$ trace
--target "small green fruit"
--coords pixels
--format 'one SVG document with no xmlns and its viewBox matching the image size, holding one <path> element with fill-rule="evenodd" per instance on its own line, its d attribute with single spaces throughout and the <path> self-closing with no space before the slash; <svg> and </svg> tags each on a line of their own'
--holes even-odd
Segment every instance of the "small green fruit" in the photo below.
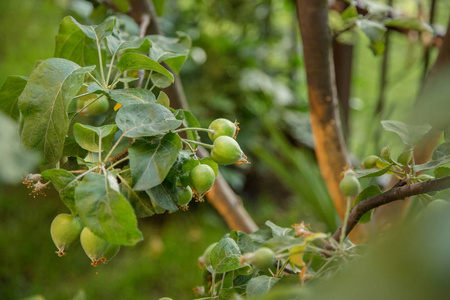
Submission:
<svg viewBox="0 0 450 300">
<path fill-rule="evenodd" d="M 270 268 L 274 265 L 275 261 L 275 256 L 274 252 L 270 249 L 265 247 L 261 247 L 263 248 L 260 248 L 254 252 L 250 259 L 250 263 L 257 268 L 261 270 L 264 270 Z"/>
<path fill-rule="evenodd" d="M 207 267 L 211 265 L 210 257 L 212 250 L 218 243 L 216 242 L 208 246 L 204 252 L 201 257 L 198 258 L 198 261 L 200 268 L 204 268 L 202 267 L 205 266 Z"/>
<path fill-rule="evenodd" d="M 119 245 L 113 244 L 109 244 L 109 245 L 104 254 L 103 255 L 103 259 L 104 263 L 106 263 L 110 261 L 110 260 L 116 256 L 119 251 L 121 246 Z"/>
<path fill-rule="evenodd" d="M 82 109 L 84 107 L 89 104 L 84 110 L 79 113 L 82 115 L 99 115 L 105 113 L 109 108 L 109 102 L 107 97 L 103 95 L 99 99 L 95 100 L 98 97 L 97 94 L 94 98 L 89 100 L 85 101 L 78 99 L 78 103 L 77 105 L 78 109 Z"/>
<path fill-rule="evenodd" d="M 100 264 L 104 261 L 103 256 L 109 245 L 110 244 L 90 231 L 86 226 L 81 232 L 80 241 L 83 248 L 85 252 L 92 262 L 91 265 L 96 266 Z"/>
<path fill-rule="evenodd" d="M 209 166 L 204 164 L 200 164 L 193 168 L 190 172 L 189 176 L 190 186 L 196 191 L 199 196 L 205 193 L 210 190 L 214 183 L 215 179 L 215 174 L 213 169 Z"/>
<path fill-rule="evenodd" d="M 69 214 L 58 214 L 54 219 L 51 224 L 50 232 L 53 241 L 59 251 L 57 253 L 60 257 L 65 255 L 65 251 L 69 249 L 78 239 L 83 228 L 83 225 L 80 219 Z"/>
<path fill-rule="evenodd" d="M 381 153 L 380 154 L 381 158 L 387 161 L 392 163 L 392 160 L 390 156 L 390 150 L 388 146 L 386 146 L 381 149 Z"/>
<path fill-rule="evenodd" d="M 370 155 L 364 160 L 363 164 L 365 169 L 375 168 L 377 166 L 377 162 L 382 160 L 377 156 L 375 155 Z"/>
<path fill-rule="evenodd" d="M 243 153 L 238 143 L 232 138 L 228 136 L 220 136 L 216 138 L 213 144 L 213 148 L 211 152 L 211 157 L 217 164 L 224 165 L 228 165 L 237 163 L 244 160 Z"/>
<path fill-rule="evenodd" d="M 220 136 L 227 136 L 232 138 L 235 136 L 236 132 L 236 124 L 228 120 L 223 118 L 220 118 L 215 120 L 209 125 L 208 129 L 215 131 L 213 132 L 208 133 L 209 137 L 213 141 Z"/>
<path fill-rule="evenodd" d="M 177 187 L 178 201 L 178 205 L 184 207 L 188 205 L 192 198 L 193 194 L 193 192 L 190 186 L 186 186 L 188 187 Z"/>
<path fill-rule="evenodd" d="M 360 190 L 360 184 L 353 170 L 349 170 L 344 173 L 344 176 L 339 185 L 341 191 L 343 195 L 351 197 L 358 195 Z"/>
</svg>

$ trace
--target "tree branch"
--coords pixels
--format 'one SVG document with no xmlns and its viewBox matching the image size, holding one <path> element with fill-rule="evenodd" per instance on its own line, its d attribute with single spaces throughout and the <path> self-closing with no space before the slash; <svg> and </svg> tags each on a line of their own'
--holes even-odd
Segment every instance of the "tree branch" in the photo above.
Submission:
<svg viewBox="0 0 450 300">
<path fill-rule="evenodd" d="M 439 191 L 445 189 L 450 188 L 450 176 L 448 176 L 437 179 L 409 185 L 405 185 L 404 181 L 401 182 L 388 191 L 366 199 L 360 202 L 351 210 L 345 235 L 346 237 L 356 225 L 363 215 L 373 209 L 398 200 L 402 200 L 408 197 L 434 191 Z M 333 238 L 337 241 L 339 241 L 342 229 L 342 224 L 333 235 Z"/>
<path fill-rule="evenodd" d="M 332 61 L 331 46 L 331 36 L 328 24 L 328 0 L 297 0 L 296 3 L 302 41 L 307 79 L 312 129 L 315 141 L 315 151 L 320 169 L 337 211 L 342 218 L 345 213 L 345 206 L 346 200 L 339 190 L 340 174 L 349 164 L 347 152 L 342 133 L 335 87 L 334 69 Z"/>
</svg>

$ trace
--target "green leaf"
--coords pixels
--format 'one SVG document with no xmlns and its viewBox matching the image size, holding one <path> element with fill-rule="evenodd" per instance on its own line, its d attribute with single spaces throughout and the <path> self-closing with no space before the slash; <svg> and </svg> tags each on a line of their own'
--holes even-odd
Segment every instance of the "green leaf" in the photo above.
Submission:
<svg viewBox="0 0 450 300">
<path fill-rule="evenodd" d="M 357 197 L 354 202 L 352 208 L 357 204 L 362 201 L 371 197 L 382 193 L 382 192 L 378 186 L 372 185 L 363 190 Z M 373 209 L 364 214 L 360 219 L 359 222 L 361 223 L 365 223 L 370 222 L 373 213 Z"/>
<path fill-rule="evenodd" d="M 305 238 L 296 238 L 292 236 L 277 236 L 267 240 L 263 245 L 269 248 L 274 249 L 278 251 L 284 251 L 289 249 L 295 246 L 300 246 L 305 245 Z"/>
<path fill-rule="evenodd" d="M 114 17 L 110 17 L 100 24 L 96 26 L 90 26 L 95 29 L 94 30 L 96 37 L 99 41 L 102 41 L 106 37 L 111 35 L 116 24 L 116 18 Z"/>
<path fill-rule="evenodd" d="M 446 142 L 441 144 L 433 151 L 432 158 L 434 160 L 437 160 L 443 157 L 448 156 L 450 155 L 450 142 Z"/>
<path fill-rule="evenodd" d="M 182 147 L 182 142 L 180 137 L 174 133 L 169 133 L 159 140 L 153 140 L 149 141 L 145 140 L 136 140 L 129 149 L 131 174 L 132 174 L 134 185 L 134 190 L 145 190 L 150 189 L 162 183 L 166 177 L 169 171 L 175 162 Z"/>
<path fill-rule="evenodd" d="M 77 210 L 76 208 L 74 194 L 75 196 L 75 188 L 77 185 L 76 177 L 71 173 L 63 169 L 51 169 L 45 171 L 41 173 L 41 177 L 45 179 L 50 180 L 55 188 L 59 193 L 62 201 L 70 210 L 72 214 L 77 215 Z"/>
<path fill-rule="evenodd" d="M 359 178 L 363 178 L 378 177 L 385 174 L 385 173 L 389 172 L 392 166 L 392 164 L 389 164 L 388 166 L 382 169 L 376 168 L 364 169 L 360 169 L 356 170 L 356 177 Z"/>
<path fill-rule="evenodd" d="M 0 151 L 2 154 L 2 162 L 0 165 L 0 184 L 14 184 L 19 183 L 22 177 L 24 177 L 26 172 L 32 172 L 33 169 L 39 161 L 39 156 L 37 153 L 25 150 L 22 146 L 20 140 L 18 124 L 12 119 L 1 112 L 0 113 Z"/>
<path fill-rule="evenodd" d="M 81 66 L 87 66 L 96 65 L 99 71 L 99 63 L 97 46 L 95 40 L 95 33 L 90 27 L 79 24 L 73 17 L 69 16 L 64 18 L 60 24 L 56 39 L 54 57 L 64 58 L 76 63 Z M 89 36 L 85 33 L 89 33 Z"/>
<path fill-rule="evenodd" d="M 228 272 L 242 268 L 245 266 L 240 264 L 240 259 L 241 255 L 242 255 L 238 246 L 234 240 L 230 238 L 224 238 L 219 241 L 217 245 L 212 249 L 210 257 L 211 261 L 211 265 L 215 273 L 218 274 Z"/>
<path fill-rule="evenodd" d="M 123 55 L 118 62 L 117 67 L 121 72 L 132 70 L 138 70 L 142 69 L 149 70 L 160 73 L 170 79 L 173 84 L 174 79 L 173 75 L 165 68 L 157 62 L 150 58 L 144 55 L 130 52 Z"/>
<path fill-rule="evenodd" d="M 172 84 L 172 80 L 169 78 L 165 76 L 158 73 L 152 73 L 151 76 L 151 80 L 155 86 L 161 89 L 165 88 L 171 85 Z"/>
<path fill-rule="evenodd" d="M 240 231 L 232 231 L 229 236 L 231 238 L 236 241 L 237 244 L 242 253 L 246 253 L 255 251 L 256 249 L 255 245 L 254 245 L 253 241 L 248 234 L 245 233 Z"/>
<path fill-rule="evenodd" d="M 82 181 L 75 190 L 75 203 L 80 217 L 84 224 L 91 229 L 93 233 L 104 239 L 109 243 L 130 246 L 134 245 L 142 239 L 142 235 L 137 226 L 137 220 L 131 205 L 119 191 L 118 185 L 116 180 L 112 175 L 107 176 L 94 173 L 90 173 L 85 176 Z"/>
<path fill-rule="evenodd" d="M 82 148 L 92 152 L 99 152 L 100 147 L 99 142 L 101 138 L 101 151 L 105 151 L 110 149 L 114 140 L 114 134 L 118 129 L 116 125 L 114 124 L 98 127 L 76 123 L 73 127 L 73 134 L 76 141 Z"/>
<path fill-rule="evenodd" d="M 370 40 L 370 46 L 373 51 L 375 55 L 381 55 L 384 51 L 384 36 L 387 29 L 384 25 L 378 22 L 365 19 L 356 20 L 356 24 L 361 30 Z"/>
<path fill-rule="evenodd" d="M 156 103 L 160 104 L 167 108 L 171 107 L 170 106 L 170 100 L 166 93 L 162 91 L 160 91 L 160 92 L 157 99 L 156 98 Z"/>
<path fill-rule="evenodd" d="M 88 151 L 80 147 L 78 143 L 76 142 L 74 137 L 67 136 L 65 140 L 63 152 L 63 156 L 72 157 L 80 157 L 85 158 L 88 153 Z"/>
<path fill-rule="evenodd" d="M 124 106 L 135 103 L 153 103 L 156 101 L 155 96 L 153 93 L 146 89 L 138 88 L 131 88 L 127 89 L 120 89 L 114 90 L 110 92 L 110 97 L 117 102 Z"/>
<path fill-rule="evenodd" d="M 263 275 L 251 279 L 247 285 L 246 292 L 247 292 L 247 296 L 261 296 L 267 294 L 272 287 L 280 280 L 280 278 L 265 276 L 267 275 Z"/>
<path fill-rule="evenodd" d="M 450 155 L 446 156 L 443 156 L 436 160 L 431 160 L 428 162 L 424 164 L 419 165 L 415 165 L 413 168 L 415 172 L 419 172 L 427 170 L 434 169 L 450 162 Z"/>
<path fill-rule="evenodd" d="M 415 17 L 402 17 L 394 19 L 389 19 L 385 21 L 384 20 L 384 25 L 390 27 L 403 28 L 415 30 L 422 32 L 427 31 L 425 32 L 433 33 L 434 31 L 432 27 L 428 24 L 419 18 Z"/>
<path fill-rule="evenodd" d="M 283 228 L 278 226 L 272 222 L 270 221 L 266 221 L 265 224 L 267 226 L 270 228 L 271 228 L 273 236 L 275 237 L 280 236 L 293 236 L 294 232 L 294 229 L 292 228 Z"/>
<path fill-rule="evenodd" d="M 132 189 L 133 183 L 132 178 L 130 172 L 125 172 L 120 175 L 123 179 L 120 184 L 120 192 L 126 197 L 133 207 L 138 218 L 143 218 L 151 216 L 155 214 L 155 211 L 152 205 L 149 197 L 147 193 L 142 191 L 136 191 Z"/>
<path fill-rule="evenodd" d="M 171 38 L 160 35 L 151 35 L 146 37 L 153 43 L 149 53 L 149 57 L 158 62 L 166 61 L 167 64 L 178 74 L 180 70 L 185 61 L 190 49 L 191 45 L 191 41 L 189 37 L 185 33 L 181 32 L 177 32 L 178 38 Z"/>
<path fill-rule="evenodd" d="M 163 208 L 170 211 L 174 211 L 178 210 L 177 204 L 178 200 L 178 197 L 176 188 L 176 184 L 171 184 L 170 182 L 164 181 L 163 183 L 154 187 L 150 189 L 146 190 L 146 192 L 154 202 Z"/>
<path fill-rule="evenodd" d="M 380 122 L 386 131 L 390 131 L 396 133 L 401 139 L 404 144 L 408 146 L 413 147 L 417 145 L 425 134 L 431 130 L 431 126 L 427 124 L 423 125 L 419 125 L 407 124 L 399 121 L 389 120 L 385 120 Z"/>
<path fill-rule="evenodd" d="M 0 89 L 0 111 L 2 111 L 7 115 L 11 117 L 15 120 L 18 120 L 20 115 L 17 103 L 20 95 L 23 91 L 27 83 L 28 78 L 21 76 L 10 76 L 6 78 L 6 79 Z"/>
<path fill-rule="evenodd" d="M 56 58 L 51 58 L 44 61 L 33 71 L 25 88 L 19 99 L 19 108 L 23 117 L 22 142 L 26 148 L 37 149 L 43 153 L 45 166 L 53 166 L 61 158 L 63 150 L 65 138 L 69 125 L 69 121 L 67 113 L 68 104 L 77 93 L 82 86 L 85 74 L 93 69 L 93 67 L 80 68 L 77 64 L 64 59 Z"/>
<path fill-rule="evenodd" d="M 148 103 L 144 104 L 131 104 L 121 108 L 117 113 L 116 120 L 117 125 L 123 132 L 125 136 L 132 137 L 153 136 L 165 134 L 167 131 L 175 129 L 181 125 L 181 121 L 175 119 L 174 115 L 166 108 L 161 105 L 154 103 Z"/>
<path fill-rule="evenodd" d="M 450 168 L 446 167 L 438 167 L 440 168 L 436 168 L 434 171 L 435 178 L 441 178 L 450 175 Z"/>
</svg>

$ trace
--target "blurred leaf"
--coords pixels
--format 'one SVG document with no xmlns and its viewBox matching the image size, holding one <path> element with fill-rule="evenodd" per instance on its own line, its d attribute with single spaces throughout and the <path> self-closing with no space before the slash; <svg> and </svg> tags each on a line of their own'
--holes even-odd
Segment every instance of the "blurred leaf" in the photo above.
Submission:
<svg viewBox="0 0 450 300">
<path fill-rule="evenodd" d="M 240 262 L 241 253 L 238 246 L 234 240 L 230 238 L 224 238 L 219 241 L 217 245 L 212 249 L 210 258 L 211 260 L 211 265 L 215 273 L 218 274 L 228 272 L 242 268 L 245 265 L 241 265 Z"/>
<path fill-rule="evenodd" d="M 450 175 L 450 168 L 448 167 L 439 167 L 434 170 L 435 179 L 436 178 L 441 178 Z"/>
<path fill-rule="evenodd" d="M 370 46 L 376 56 L 384 53 L 384 47 L 385 49 L 384 40 L 384 36 L 387 29 L 384 25 L 378 22 L 365 19 L 356 20 L 356 24 L 361 30 L 370 40 Z"/>
<path fill-rule="evenodd" d="M 251 279 L 248 284 L 246 289 L 247 295 L 248 296 L 259 296 L 267 294 L 269 291 L 280 279 L 275 277 L 271 277 L 264 275 L 263 275 Z"/>
<path fill-rule="evenodd" d="M 182 148 L 182 142 L 180 137 L 174 133 L 169 133 L 159 140 L 153 140 L 149 141 L 145 140 L 136 140 L 129 149 L 130 163 L 131 172 L 134 184 L 133 189 L 136 190 L 145 190 L 150 189 L 162 183 L 166 177 L 169 171 L 177 159 L 179 152 Z"/>
<path fill-rule="evenodd" d="M 131 104 L 123 107 L 117 112 L 116 119 L 117 126 L 122 130 L 125 136 L 132 137 L 152 136 L 165 134 L 167 131 L 175 129 L 181 125 L 181 121 L 175 119 L 172 113 L 167 108 L 155 103 L 146 103 L 144 104 Z"/>
<path fill-rule="evenodd" d="M 252 252 L 256 250 L 256 248 L 251 237 L 247 234 L 243 232 L 239 231 L 232 231 L 229 236 L 231 238 L 236 241 L 237 244 L 241 252 L 244 253 Z"/>
<path fill-rule="evenodd" d="M 270 221 L 266 221 L 265 224 L 266 225 L 271 228 L 273 236 L 275 237 L 280 236 L 293 236 L 294 232 L 294 229 L 292 228 L 282 228 Z"/>
<path fill-rule="evenodd" d="M 428 24 L 422 20 L 416 17 L 402 17 L 394 19 L 389 19 L 385 21 L 384 20 L 384 25 L 390 27 L 403 28 L 416 30 L 420 32 L 427 31 L 425 32 L 433 33 L 434 31 L 432 27 Z"/>
<path fill-rule="evenodd" d="M 432 155 L 432 160 L 437 160 L 443 157 L 448 156 L 450 155 L 450 142 L 447 142 L 440 144 L 434 151 Z"/>
<path fill-rule="evenodd" d="M 136 191 L 132 189 L 133 183 L 132 178 L 130 172 L 125 172 L 120 175 L 124 180 L 120 184 L 120 191 L 131 204 L 133 207 L 138 218 L 143 218 L 151 216 L 155 214 L 155 211 L 152 205 L 149 197 L 147 193 L 143 191 Z"/>
<path fill-rule="evenodd" d="M 106 151 L 110 149 L 114 140 L 114 135 L 118 128 L 115 124 L 106 125 L 99 127 L 92 126 L 88 125 L 84 125 L 79 123 L 75 123 L 73 127 L 73 134 L 76 141 L 82 148 L 92 152 L 99 152 L 100 147 L 99 142 L 101 139 L 101 151 Z"/>
<path fill-rule="evenodd" d="M 366 199 L 379 194 L 382 193 L 382 192 L 378 186 L 373 185 L 366 188 L 358 195 L 353 204 L 352 208 L 357 204 L 362 201 Z M 373 210 L 371 210 L 367 212 L 360 218 L 359 222 L 361 223 L 365 223 L 370 222 L 373 212 Z"/>
<path fill-rule="evenodd" d="M 22 148 L 19 135 L 19 126 L 11 118 L 0 112 L 0 125 L 1 129 L 0 134 L 0 149 L 3 159 L 0 165 L 0 185 L 5 183 L 8 184 L 14 184 L 20 181 L 22 177 L 24 177 L 26 172 L 31 172 L 39 161 L 39 156 L 35 153 Z"/>
<path fill-rule="evenodd" d="M 284 251 L 289 249 L 293 247 L 294 246 L 301 246 L 305 245 L 305 238 L 296 238 L 292 236 L 276 236 L 266 241 L 264 245 L 272 249 L 276 249 L 278 251 Z"/>
<path fill-rule="evenodd" d="M 71 173 L 63 169 L 51 169 L 45 171 L 41 173 L 42 178 L 50 180 L 55 188 L 59 193 L 62 201 L 70 210 L 73 215 L 77 215 L 77 210 L 76 208 L 74 195 L 75 193 L 75 188 L 77 185 L 76 177 Z"/>
<path fill-rule="evenodd" d="M 396 133 L 401 139 L 404 144 L 410 147 L 416 146 L 421 140 L 425 134 L 431 130 L 431 126 L 427 124 L 423 125 L 407 124 L 399 121 L 389 120 L 381 121 L 381 124 L 386 131 L 390 131 Z"/>
<path fill-rule="evenodd" d="M 77 93 L 82 86 L 85 74 L 93 69 L 93 67 L 80 68 L 77 64 L 67 60 L 58 58 L 51 58 L 44 61 L 33 71 L 25 88 L 19 99 L 19 108 L 22 114 L 24 122 L 22 132 L 22 143 L 26 148 L 37 149 L 43 153 L 45 166 L 53 166 L 61 158 L 64 146 L 64 142 L 69 126 L 69 121 L 67 113 L 68 104 Z"/>
<path fill-rule="evenodd" d="M 111 1 L 120 12 L 125 13 L 129 10 L 130 6 L 130 4 L 128 0 L 111 0 Z"/>
<path fill-rule="evenodd" d="M 366 178 L 377 177 L 381 176 L 390 171 L 392 164 L 388 164 L 388 166 L 382 169 L 377 168 L 365 169 L 360 169 L 356 170 L 356 177 L 359 178 Z"/>
<path fill-rule="evenodd" d="M 87 155 L 88 151 L 80 147 L 76 141 L 75 141 L 74 137 L 68 136 L 65 140 L 63 152 L 63 156 L 72 157 L 84 157 Z"/>
<path fill-rule="evenodd" d="M 450 155 L 446 156 L 443 156 L 436 160 L 431 160 L 428 162 L 424 164 L 419 165 L 415 165 L 413 168 L 415 172 L 419 172 L 427 170 L 434 169 L 450 162 Z"/>
<path fill-rule="evenodd" d="M 131 205 L 115 188 L 113 181 L 103 175 L 94 173 L 90 173 L 84 176 L 83 180 L 75 190 L 75 203 L 80 217 L 84 224 L 89 227 L 91 231 L 108 242 L 113 244 L 133 246 L 142 239 L 142 235 L 137 226 L 137 220 Z"/>
<path fill-rule="evenodd" d="M 7 77 L 0 89 L 0 111 L 2 111 L 7 115 L 14 119 L 18 121 L 20 112 L 18 106 L 18 99 L 20 95 L 23 91 L 27 83 L 28 77 L 18 76 L 15 75 Z"/>
<path fill-rule="evenodd" d="M 154 60 L 144 55 L 130 52 L 123 55 L 120 59 L 117 65 L 118 69 L 123 72 L 131 70 L 138 70 L 142 69 L 155 71 L 165 76 L 169 79 L 172 84 L 174 80 L 173 75 L 164 67 Z"/>
<path fill-rule="evenodd" d="M 130 88 L 128 89 L 117 89 L 110 92 L 110 97 L 117 102 L 124 106 L 129 104 L 140 103 L 155 103 L 155 95 L 147 89 L 137 88 Z"/>
<path fill-rule="evenodd" d="M 173 81 L 169 78 L 165 76 L 158 73 L 151 73 L 151 80 L 156 87 L 161 88 L 159 89 L 165 88 L 171 85 Z"/>
</svg>

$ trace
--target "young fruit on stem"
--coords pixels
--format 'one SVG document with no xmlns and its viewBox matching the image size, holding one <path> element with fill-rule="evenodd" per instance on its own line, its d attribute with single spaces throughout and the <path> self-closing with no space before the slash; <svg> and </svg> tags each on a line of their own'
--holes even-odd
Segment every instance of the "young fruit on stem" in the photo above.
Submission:
<svg viewBox="0 0 450 300">
<path fill-rule="evenodd" d="M 69 249 L 78 239 L 83 228 L 83 224 L 79 218 L 68 214 L 58 214 L 52 222 L 50 230 L 52 239 L 58 249 L 57 255 L 61 257 L 65 255 L 65 251 Z"/>
<path fill-rule="evenodd" d="M 178 203 L 177 203 L 179 207 L 184 210 L 187 210 L 189 202 L 190 202 L 193 196 L 193 192 L 190 186 L 184 187 L 179 187 L 178 185 L 177 189 L 178 199 Z"/>
<path fill-rule="evenodd" d="M 209 125 L 208 129 L 213 130 L 213 132 L 209 132 L 208 134 L 211 140 L 212 141 L 213 141 L 220 136 L 227 136 L 232 138 L 235 137 L 237 126 L 236 128 L 236 124 L 228 120 L 223 118 L 220 118 L 215 120 Z"/>
<path fill-rule="evenodd" d="M 91 265 L 96 266 L 104 262 L 103 256 L 107 249 L 109 245 L 109 243 L 97 236 L 89 230 L 86 226 L 82 231 L 80 237 L 80 241 L 84 251 L 91 260 Z"/>
<path fill-rule="evenodd" d="M 341 181 L 339 186 L 342 194 L 346 196 L 353 197 L 359 194 L 360 188 L 360 184 L 358 180 L 354 171 L 350 169 L 344 172 L 344 176 L 342 180 Z"/>
<path fill-rule="evenodd" d="M 208 165 L 204 164 L 200 164 L 195 167 L 190 171 L 189 176 L 190 185 L 196 192 L 200 196 L 210 190 L 214 183 L 215 179 L 215 173 L 213 169 Z"/>
<path fill-rule="evenodd" d="M 381 161 L 381 160 L 378 156 L 374 155 L 370 155 L 364 160 L 363 165 L 365 169 L 368 169 L 377 167 L 377 162 Z"/>
<path fill-rule="evenodd" d="M 215 139 L 213 144 L 213 148 L 211 152 L 211 158 L 217 163 L 221 165 L 227 165 L 234 164 L 242 162 L 246 162 L 246 158 L 238 143 L 232 138 L 228 136 L 220 136 Z"/>
<path fill-rule="evenodd" d="M 270 249 L 265 247 L 262 247 L 257 250 L 249 257 L 248 262 L 251 264 L 255 267 L 261 270 L 265 270 L 272 267 L 274 265 L 275 261 L 275 256 L 274 252 Z"/>
</svg>

